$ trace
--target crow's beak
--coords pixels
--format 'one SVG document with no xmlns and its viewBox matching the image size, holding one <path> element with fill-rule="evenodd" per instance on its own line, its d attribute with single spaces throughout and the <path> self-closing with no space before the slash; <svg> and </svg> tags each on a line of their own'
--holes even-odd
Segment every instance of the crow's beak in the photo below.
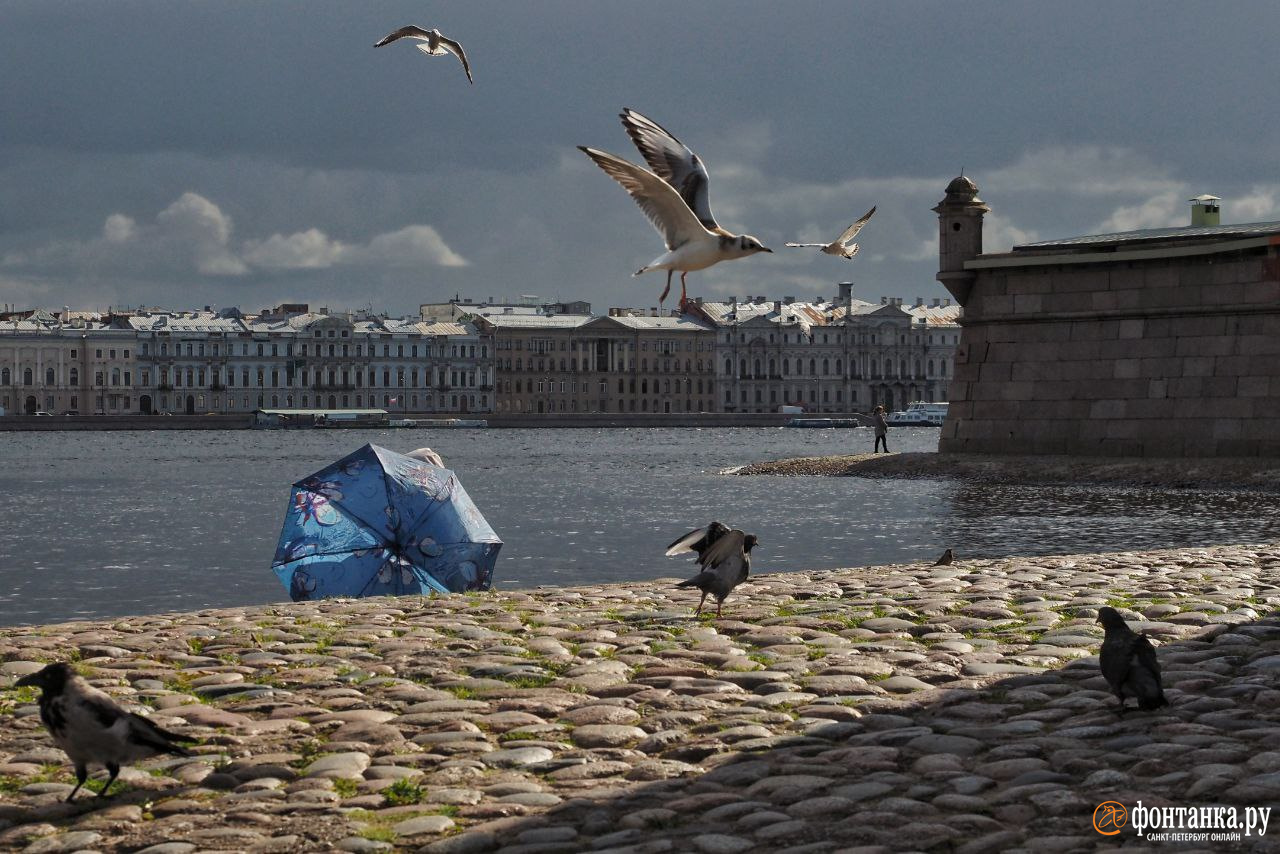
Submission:
<svg viewBox="0 0 1280 854">
<path fill-rule="evenodd" d="M 14 687 L 24 687 L 39 686 L 40 684 L 39 678 L 40 672 L 29 674 L 19 679 L 14 683 Z"/>
</svg>

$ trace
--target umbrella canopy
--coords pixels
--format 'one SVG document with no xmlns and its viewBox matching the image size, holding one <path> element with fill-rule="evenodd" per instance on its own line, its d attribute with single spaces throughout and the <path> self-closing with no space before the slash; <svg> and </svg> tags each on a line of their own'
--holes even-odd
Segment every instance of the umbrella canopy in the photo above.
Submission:
<svg viewBox="0 0 1280 854">
<path fill-rule="evenodd" d="M 467 494 L 453 471 L 370 444 L 294 484 L 272 567 L 295 602 L 330 597 L 461 592 L 488 588 L 501 542 Z"/>
</svg>

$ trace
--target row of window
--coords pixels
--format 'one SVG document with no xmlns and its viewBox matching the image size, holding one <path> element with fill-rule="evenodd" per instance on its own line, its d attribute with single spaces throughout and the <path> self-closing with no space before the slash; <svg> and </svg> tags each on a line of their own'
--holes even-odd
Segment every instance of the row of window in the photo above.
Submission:
<svg viewBox="0 0 1280 854">
<path fill-rule="evenodd" d="M 268 344 L 261 342 L 255 342 L 256 353 L 251 355 L 251 344 L 243 341 L 240 356 L 280 356 L 280 344 L 273 342 Z M 478 345 L 452 344 L 449 355 L 455 358 L 476 358 Z M 351 357 L 351 344 L 328 344 L 327 355 L 331 357 Z M 185 342 L 185 356 L 206 356 L 204 342 Z M 417 358 L 420 350 L 417 344 L 410 344 L 408 355 L 404 344 L 397 344 L 395 357 Z M 325 355 L 325 345 L 317 344 L 310 351 L 307 343 L 301 343 L 298 351 L 301 356 L 313 355 L 318 357 Z M 169 355 L 169 342 L 159 342 L 158 355 L 164 356 Z M 294 356 L 294 342 L 285 342 L 283 356 Z M 354 357 L 364 357 L 364 344 L 354 344 Z M 219 343 L 213 342 L 210 346 L 212 356 L 221 356 Z M 140 352 L 142 356 L 150 355 L 149 342 L 142 342 Z M 183 342 L 174 342 L 174 356 L 182 355 Z M 383 357 L 391 357 L 391 344 L 383 344 Z M 479 345 L 479 358 L 487 358 L 487 345 Z M 377 357 L 376 345 L 369 344 L 368 357 Z M 434 355 L 442 358 L 446 357 L 446 348 L 442 345 Z M 425 357 L 433 355 L 432 348 L 424 344 L 422 349 Z M 234 356 L 234 344 L 228 343 L 227 356 Z M 129 351 L 124 350 L 124 357 L 128 359 Z M 111 358 L 115 358 L 115 351 L 111 350 Z M 99 349 L 98 358 L 103 353 Z"/>
<path fill-rule="evenodd" d="M 635 352 L 637 343 L 633 340 L 611 339 L 574 339 L 532 338 L 527 340 L 523 339 L 497 339 L 495 346 L 497 350 L 529 350 L 536 354 L 549 353 L 555 351 L 590 352 L 596 349 L 602 342 L 609 350 Z M 648 351 L 650 347 L 659 354 L 673 354 L 681 350 L 689 352 L 713 349 L 713 344 L 708 341 L 683 341 L 672 339 L 641 339 L 639 343 L 639 351 Z"/>
<path fill-rule="evenodd" d="M 260 368 L 253 372 L 247 367 L 240 372 L 240 387 L 313 387 L 343 385 L 357 387 L 365 384 L 365 372 L 361 370 L 300 371 L 296 374 L 292 369 L 285 369 L 283 385 L 280 370 Z M 438 385 L 477 387 L 477 376 L 484 386 L 485 372 L 446 370 L 435 372 L 409 369 L 407 377 L 409 387 L 426 387 L 431 385 L 433 374 Z M 202 388 L 206 386 L 206 371 L 202 368 L 173 369 L 161 368 L 157 374 L 159 384 L 177 387 Z M 381 387 L 406 387 L 406 369 L 397 367 L 394 378 L 390 369 L 383 369 Z M 378 387 L 378 372 L 372 368 L 367 371 L 367 387 Z M 226 371 L 226 386 L 236 387 L 236 370 Z M 213 371 L 209 374 L 214 385 L 222 384 L 222 371 Z M 140 372 L 143 387 L 151 384 L 150 371 L 145 369 Z"/>
<path fill-rule="evenodd" d="M 680 372 L 680 361 L 676 359 L 654 359 L 653 371 L 662 373 Z M 556 371 L 556 359 L 537 359 L 536 366 L 534 359 L 530 358 L 527 364 L 527 371 Z M 579 372 L 578 358 L 569 359 L 559 358 L 559 372 Z M 615 371 L 634 371 L 636 366 L 635 359 L 619 359 Z M 513 371 L 513 360 L 509 356 L 504 360 L 498 359 L 497 368 Z M 695 361 L 686 359 L 684 363 L 684 373 L 692 373 L 695 369 Z M 523 371 L 525 363 L 518 356 L 514 361 L 514 371 Z M 649 361 L 643 357 L 640 361 L 640 372 L 645 373 L 649 372 Z M 699 358 L 696 362 L 696 372 L 704 371 L 704 362 Z M 592 371 L 584 358 L 582 366 L 584 371 Z M 710 370 L 712 363 L 708 360 L 706 370 Z M 605 369 L 597 367 L 595 371 L 600 372 Z"/>
<path fill-rule="evenodd" d="M 777 360 L 770 358 L 767 362 L 768 374 L 762 372 L 763 362 L 757 358 L 750 363 L 752 371 L 748 373 L 748 360 L 740 359 L 738 379 L 761 378 L 779 376 L 776 370 Z M 827 359 L 821 360 L 821 375 L 818 371 L 818 360 L 810 359 L 808 363 L 808 376 L 831 376 L 831 362 Z M 881 377 L 880 361 L 873 358 L 870 362 L 870 375 L 875 378 Z M 892 360 L 884 359 L 884 377 L 894 377 L 894 364 Z M 782 368 L 781 376 L 791 376 L 791 359 L 784 358 L 781 362 Z M 900 360 L 898 376 L 908 377 L 908 364 L 906 360 Z M 726 359 L 724 365 L 724 376 L 733 376 L 733 365 L 731 359 Z M 843 359 L 836 359 L 834 376 L 843 377 Z M 946 377 L 948 369 L 947 360 L 943 359 L 939 361 L 939 376 Z M 795 363 L 795 375 L 805 375 L 803 360 L 797 359 Z M 933 377 L 935 364 L 931 358 L 927 363 L 927 376 Z M 921 364 L 918 359 L 915 363 L 915 375 L 919 377 L 921 373 Z M 858 367 L 851 363 L 854 378 L 860 378 Z"/>
<path fill-rule="evenodd" d="M 517 379 L 514 383 L 514 394 L 535 393 L 535 380 L 524 381 Z M 562 394 L 578 394 L 580 385 L 577 380 L 568 381 L 560 379 L 558 392 Z M 553 380 L 536 380 L 536 393 L 557 393 L 557 382 Z M 617 394 L 629 393 L 637 394 L 637 381 L 633 377 L 626 386 L 623 379 L 617 379 Z M 507 393 L 513 393 L 513 380 L 506 380 L 499 383 L 500 389 Z M 650 382 L 642 378 L 639 382 L 639 394 L 648 394 L 650 390 Z M 687 377 L 684 381 L 684 394 L 694 393 L 695 382 Z M 661 382 L 661 393 L 672 394 L 672 380 L 666 379 Z M 703 380 L 699 378 L 696 382 L 696 393 L 703 394 Z M 583 381 L 581 385 L 583 393 L 589 393 L 591 386 L 590 381 Z M 602 393 L 607 392 L 607 380 L 599 380 L 599 388 Z M 652 391 L 657 394 L 660 390 L 658 379 L 652 381 Z M 674 392 L 679 395 L 681 389 L 681 380 L 675 379 Z M 706 392 L 711 392 L 712 383 L 709 379 L 706 384 Z"/>
<path fill-rule="evenodd" d="M 710 401 L 703 399 L 699 400 L 685 399 L 681 408 L 681 401 L 664 400 L 633 399 L 619 404 L 618 411 L 665 413 L 680 412 L 708 412 Z M 579 402 L 575 399 L 566 400 L 530 401 L 527 406 L 523 399 L 499 402 L 499 410 L 524 413 L 579 412 Z M 585 401 L 581 411 L 610 412 L 607 398 L 597 401 L 597 409 L 591 410 Z"/>
</svg>

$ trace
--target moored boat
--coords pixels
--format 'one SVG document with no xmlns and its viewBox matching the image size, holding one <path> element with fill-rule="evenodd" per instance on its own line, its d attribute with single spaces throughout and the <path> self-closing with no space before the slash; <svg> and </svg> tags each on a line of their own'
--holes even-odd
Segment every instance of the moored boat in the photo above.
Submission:
<svg viewBox="0 0 1280 854">
<path fill-rule="evenodd" d="M 918 401 L 909 404 L 905 410 L 894 412 L 886 416 L 887 423 L 892 426 L 941 426 L 946 416 L 949 404 L 945 402 L 935 403 Z"/>
</svg>

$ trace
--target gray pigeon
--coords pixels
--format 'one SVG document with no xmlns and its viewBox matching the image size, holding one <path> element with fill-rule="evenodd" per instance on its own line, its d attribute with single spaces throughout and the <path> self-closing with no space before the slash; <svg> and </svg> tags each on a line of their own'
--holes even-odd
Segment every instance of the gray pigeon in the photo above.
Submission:
<svg viewBox="0 0 1280 854">
<path fill-rule="evenodd" d="M 934 566 L 942 566 L 951 565 L 954 560 L 954 553 L 952 548 L 947 548 L 934 564 Z"/>
<path fill-rule="evenodd" d="M 1120 701 L 1119 714 L 1123 715 L 1126 710 L 1126 697 L 1137 698 L 1139 709 L 1149 711 L 1168 704 L 1162 690 L 1159 666 L 1154 648 L 1147 637 L 1130 629 L 1118 611 L 1110 607 L 1099 608 L 1097 622 L 1104 626 L 1105 636 L 1100 651 L 1100 667 L 1104 677 Z"/>
<path fill-rule="evenodd" d="M 705 527 L 690 532 L 670 544 L 665 553 L 666 556 L 673 556 L 685 553 L 696 552 L 700 562 L 706 550 L 725 534 L 729 533 L 730 528 L 722 522 L 714 521 Z"/>
<path fill-rule="evenodd" d="M 704 544 L 699 550 L 699 562 L 704 570 L 692 578 L 676 585 L 681 588 L 696 587 L 703 592 L 695 616 L 700 614 L 708 594 L 713 595 L 717 602 L 717 617 L 721 616 L 721 609 L 724 600 L 734 588 L 747 579 L 750 566 L 750 552 L 758 543 L 757 536 L 734 529 L 721 534 L 710 544 Z M 706 529 L 709 533 L 716 523 Z M 699 532 L 692 532 L 686 539 Z M 694 550 L 694 543 L 689 547 Z"/>
<path fill-rule="evenodd" d="M 67 663 L 54 663 L 15 682 L 16 686 L 37 686 L 43 691 L 39 700 L 40 716 L 57 746 L 66 752 L 74 765 L 77 784 L 65 800 L 71 801 L 88 776 L 87 767 L 91 763 L 105 766 L 110 776 L 99 795 L 103 796 L 117 776 L 123 764 L 165 753 L 189 756 L 193 754 L 174 742 L 189 740 L 161 728 L 145 717 L 124 710 L 111 697 L 89 685 Z"/>
</svg>

